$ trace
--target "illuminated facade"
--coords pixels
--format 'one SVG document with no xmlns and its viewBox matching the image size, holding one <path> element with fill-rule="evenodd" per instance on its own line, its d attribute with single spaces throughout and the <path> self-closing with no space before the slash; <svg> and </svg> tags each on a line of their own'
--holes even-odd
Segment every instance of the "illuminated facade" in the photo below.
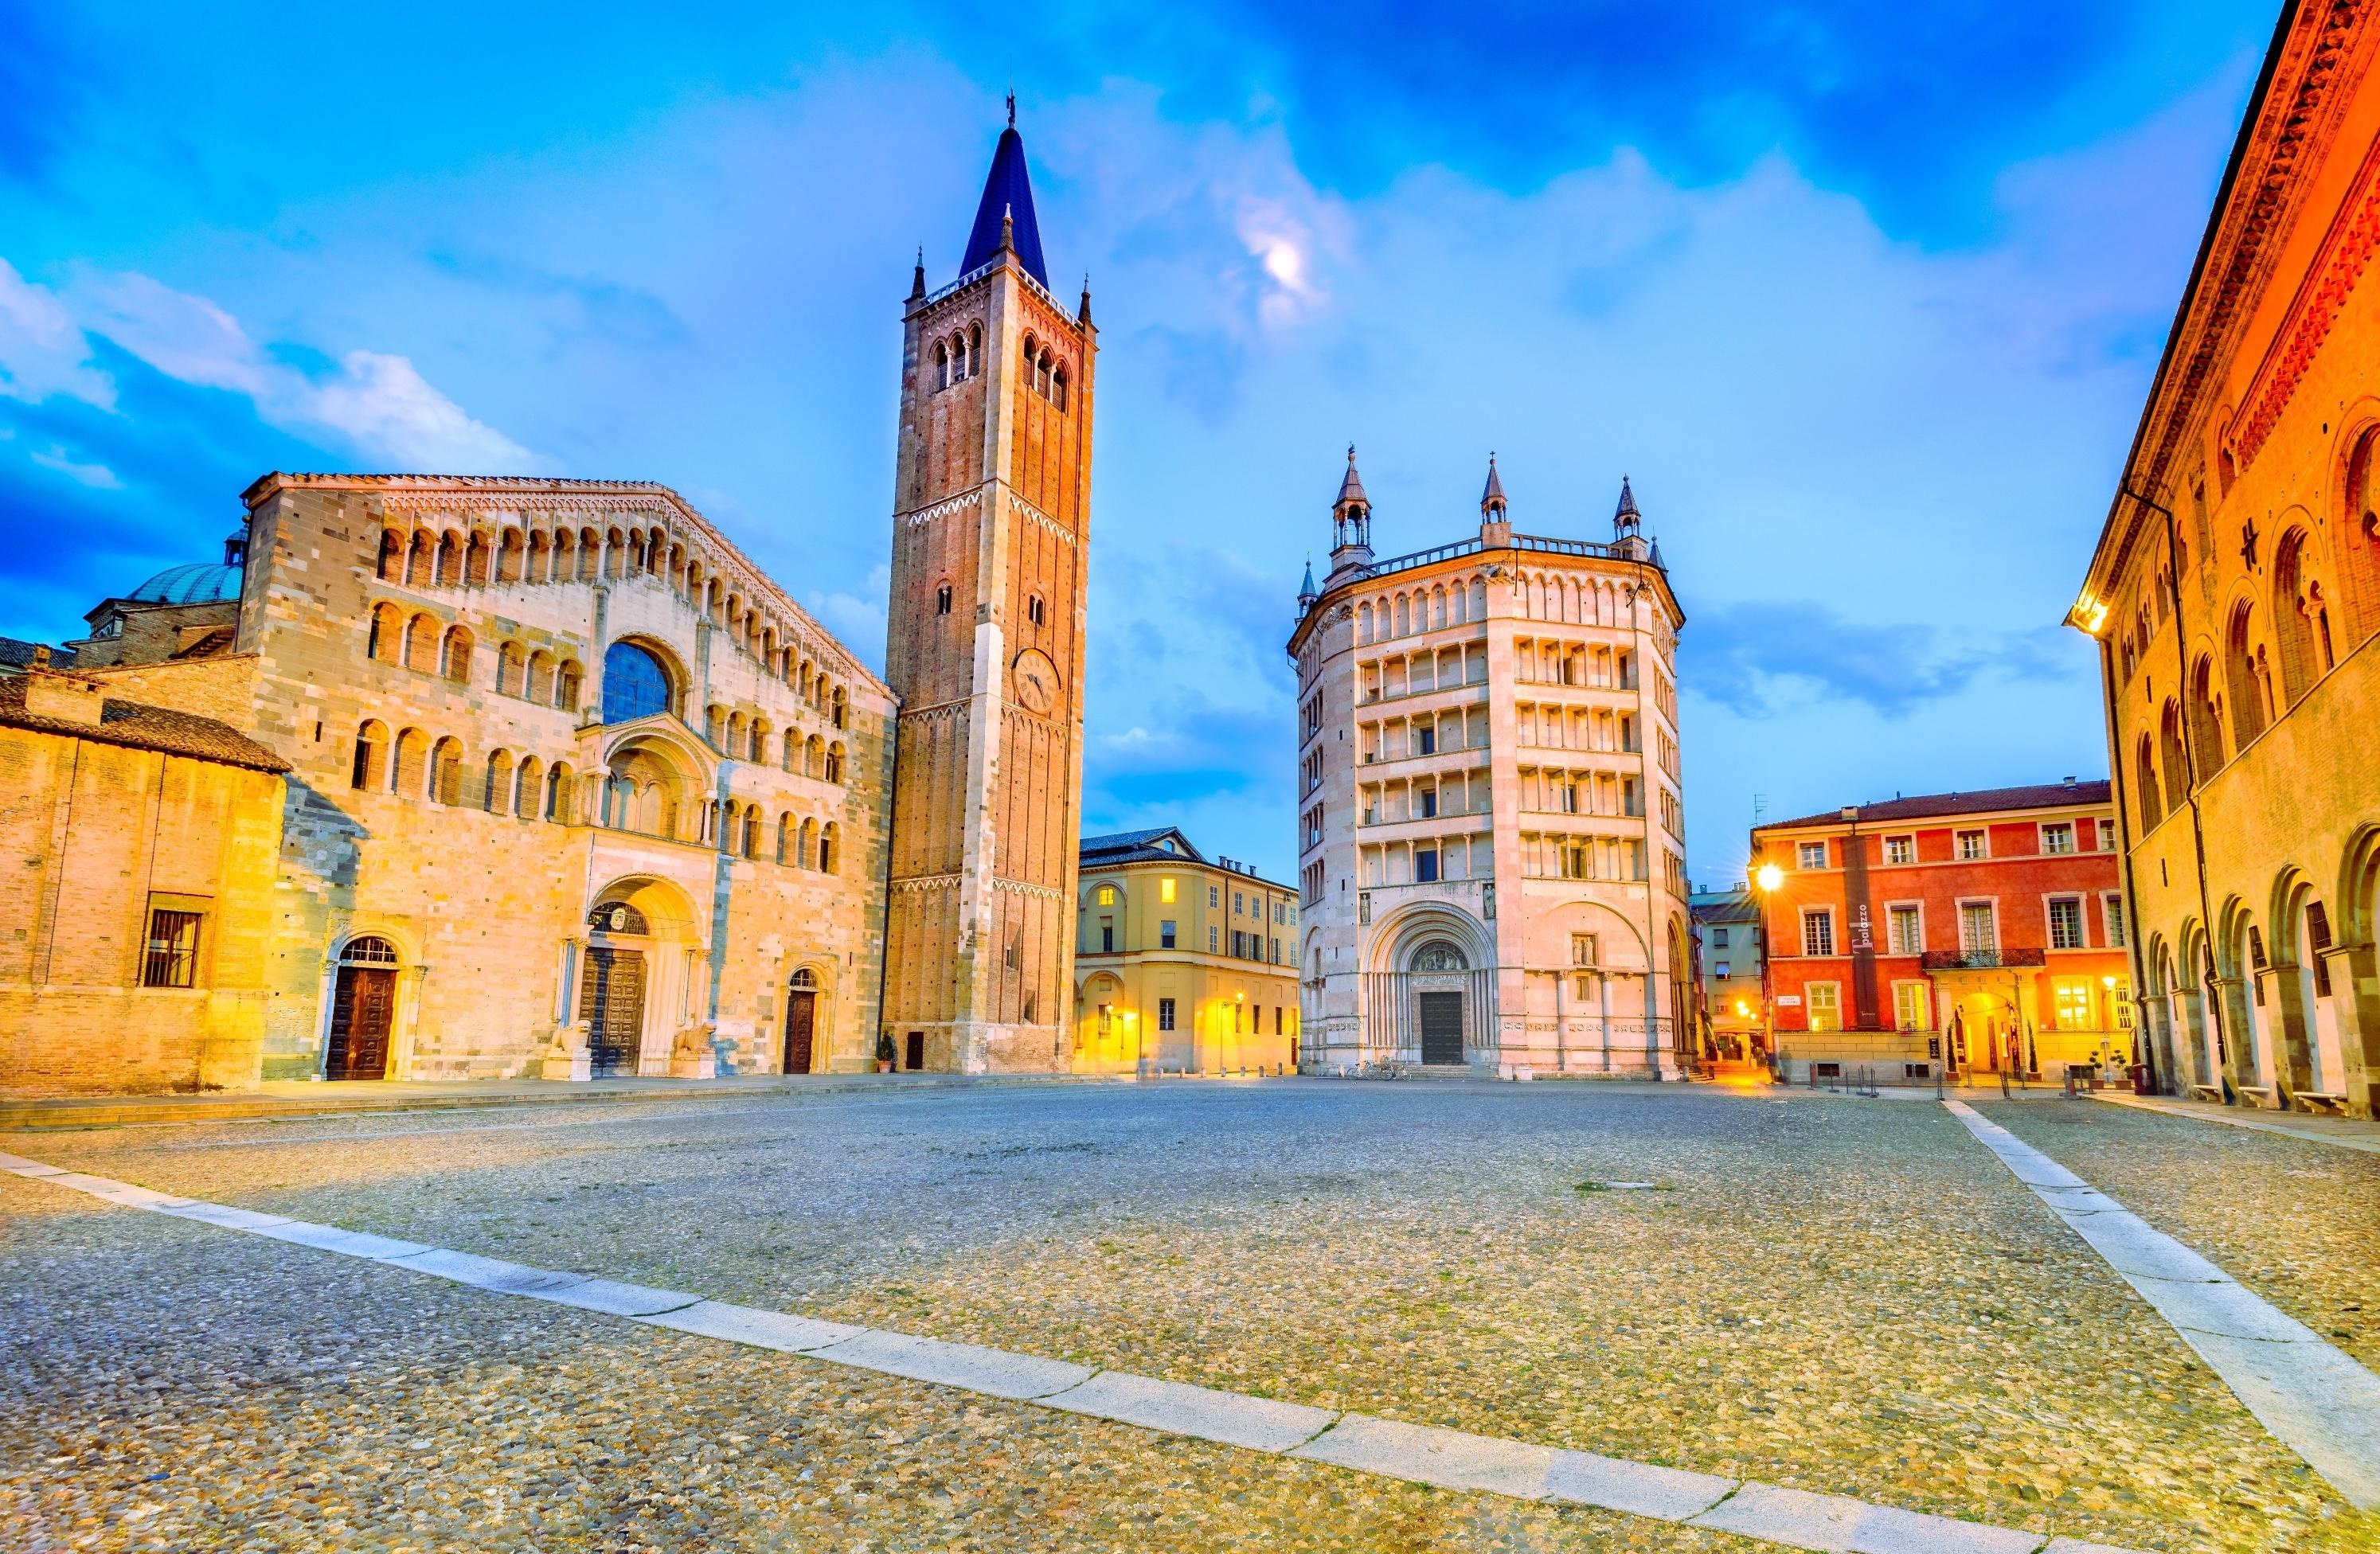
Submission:
<svg viewBox="0 0 2380 1554">
<path fill-rule="evenodd" d="M 2168 1088 L 2259 1106 L 2373 1114 L 2380 1094 L 2380 389 L 2370 366 L 2380 348 L 2380 280 L 2370 262 L 2380 245 L 2380 23 L 2365 6 L 2297 6 L 2279 27 L 2247 114 L 2070 622 L 2098 643 L 2131 892 L 2139 915 L 2133 955 L 2160 1078 Z"/>
<path fill-rule="evenodd" d="M 1755 876 L 1778 881 L 1762 892 L 1776 1048 L 1788 1080 L 1861 1070 L 1896 1083 L 1944 1074 L 2060 1075 L 2067 1064 L 2130 1063 L 2133 1055 L 2133 1017 L 2116 835 L 2108 783 L 2069 783 L 1894 799 L 1755 828 L 1751 839 Z"/>
<path fill-rule="evenodd" d="M 1072 1062 L 1075 1073 L 1220 1073 L 1298 1066 L 1300 1025 L 1294 954 L 1300 917 L 1293 891 L 1228 859 L 1209 860 L 1177 829 L 1166 828 L 1084 838 L 1081 849 L 1075 954 L 1077 982 Z"/>
<path fill-rule="evenodd" d="M 1370 544 L 1371 506 L 1351 455 L 1336 505 L 1330 572 L 1318 589 L 1309 575 L 1289 650 L 1298 675 L 1299 891 L 1305 919 L 1300 950 L 1308 1072 L 1389 1062 L 1495 1074 L 1518 1065 L 1545 1075 L 1675 1075 L 1691 1047 L 1693 998 L 1674 657 L 1682 614 L 1625 481 L 1609 543 L 1517 535 L 1492 459 L 1475 537 L 1376 563 Z"/>
</svg>

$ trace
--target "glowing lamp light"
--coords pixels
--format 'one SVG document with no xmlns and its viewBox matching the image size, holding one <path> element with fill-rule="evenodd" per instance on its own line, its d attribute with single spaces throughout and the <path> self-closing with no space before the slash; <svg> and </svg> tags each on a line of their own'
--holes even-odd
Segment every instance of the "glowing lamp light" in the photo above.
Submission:
<svg viewBox="0 0 2380 1554">
<path fill-rule="evenodd" d="M 1773 862 L 1762 866 L 1755 874 L 1756 883 L 1762 891 L 1773 892 L 1781 886 L 1784 876 L 1783 870 Z"/>
</svg>

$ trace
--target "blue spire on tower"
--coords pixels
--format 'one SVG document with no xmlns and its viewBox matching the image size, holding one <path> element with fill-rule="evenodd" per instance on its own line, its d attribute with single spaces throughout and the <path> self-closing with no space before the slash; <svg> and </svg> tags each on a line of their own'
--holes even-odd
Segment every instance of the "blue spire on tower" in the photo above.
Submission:
<svg viewBox="0 0 2380 1554">
<path fill-rule="evenodd" d="M 992 260 L 1002 245 L 1003 216 L 1009 220 L 1013 248 L 1025 270 L 1047 290 L 1048 281 L 1021 137 L 1014 127 L 1014 100 L 1013 92 L 1008 99 L 1009 123 L 999 139 L 959 273 L 967 275 Z"/>
</svg>

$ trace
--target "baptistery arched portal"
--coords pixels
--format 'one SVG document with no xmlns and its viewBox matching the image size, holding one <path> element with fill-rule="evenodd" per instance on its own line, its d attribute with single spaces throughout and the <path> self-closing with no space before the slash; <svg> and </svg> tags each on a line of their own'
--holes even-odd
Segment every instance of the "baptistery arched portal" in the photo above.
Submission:
<svg viewBox="0 0 2380 1554">
<path fill-rule="evenodd" d="M 1459 946 L 1447 939 L 1431 939 L 1413 950 L 1408 962 L 1415 1004 L 1414 1023 L 1417 1030 L 1422 1062 L 1432 1065 L 1459 1065 L 1464 1062 L 1465 996 L 1469 962 Z"/>
</svg>

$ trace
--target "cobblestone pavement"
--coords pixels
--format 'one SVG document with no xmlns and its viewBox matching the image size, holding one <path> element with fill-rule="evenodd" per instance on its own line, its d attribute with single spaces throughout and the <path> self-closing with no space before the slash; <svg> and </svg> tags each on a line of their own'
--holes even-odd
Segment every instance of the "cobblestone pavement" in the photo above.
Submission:
<svg viewBox="0 0 2380 1554">
<path fill-rule="evenodd" d="M 2380 1156 L 2284 1135 L 2111 1106 L 1998 1107 L 1977 1102 L 1977 1108 L 2161 1229 L 2192 1245 L 2249 1288 L 2338 1345 L 2368 1367 L 2380 1369 Z"/>
<path fill-rule="evenodd" d="M 1270 1082 L 805 1096 L 747 1103 L 390 1117 L 20 1136 L 6 1147 L 160 1188 L 518 1259 L 1225 1388 L 1694 1468 L 2142 1548 L 2346 1549 L 2380 1546 L 2380 1521 L 2353 1512 L 2276 1443 L 2126 1287 L 1937 1106 L 1589 1087 Z M 0 1271 L 10 1376 L 0 1402 L 0 1530 L 37 1547 L 1511 1548 L 1747 1548 L 1714 1534 L 1390 1484 L 479 1295 L 409 1275 L 72 1201 L 37 1184 L 0 1184 L 10 1246 Z M 2034 1123 L 2063 1102 L 2002 1119 L 2060 1155 Z"/>
</svg>

